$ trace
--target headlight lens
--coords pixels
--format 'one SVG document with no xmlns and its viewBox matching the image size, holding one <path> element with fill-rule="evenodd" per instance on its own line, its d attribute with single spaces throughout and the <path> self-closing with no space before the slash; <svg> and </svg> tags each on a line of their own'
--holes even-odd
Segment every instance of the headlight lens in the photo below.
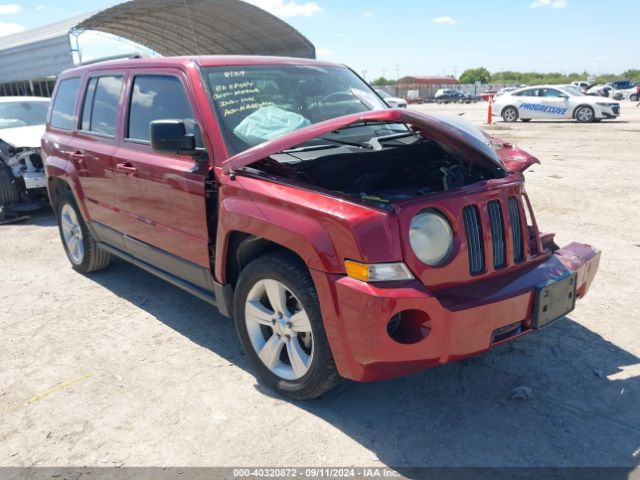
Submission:
<svg viewBox="0 0 640 480">
<path fill-rule="evenodd" d="M 452 252 L 453 248 L 453 231 L 448 221 L 443 215 L 432 209 L 428 209 L 423 211 L 414 217 L 411 223 L 409 236 L 412 249 L 416 256 L 424 263 L 431 266 L 437 266 L 442 264 L 448 259 Z"/>
</svg>

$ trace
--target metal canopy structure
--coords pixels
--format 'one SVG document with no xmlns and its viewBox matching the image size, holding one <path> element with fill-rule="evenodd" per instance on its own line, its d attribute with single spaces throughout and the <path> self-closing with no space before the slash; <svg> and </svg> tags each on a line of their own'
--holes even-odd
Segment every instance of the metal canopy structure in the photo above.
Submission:
<svg viewBox="0 0 640 480">
<path fill-rule="evenodd" d="M 49 95 L 58 74 L 74 65 L 73 52 L 77 50 L 70 43 L 70 33 L 77 35 L 86 30 L 93 30 L 110 34 L 129 40 L 165 56 L 184 55 L 267 55 L 315 58 L 315 48 L 311 42 L 287 23 L 259 8 L 240 0 L 132 0 L 98 12 L 81 15 L 62 21 L 0 38 L 0 95 Z"/>
<path fill-rule="evenodd" d="M 69 30 L 93 14 L 85 14 L 40 27 L 6 36 L 0 37 L 0 83 L 35 80 L 58 74 L 62 71 L 73 66 L 73 60 L 69 37 Z"/>
<path fill-rule="evenodd" d="M 259 8 L 240 0 L 132 0 L 102 11 L 79 23 L 75 29 L 95 30 L 116 35 L 138 43 L 165 56 L 212 54 L 270 55 L 315 58 L 315 48 L 311 42 L 287 23 Z"/>
</svg>

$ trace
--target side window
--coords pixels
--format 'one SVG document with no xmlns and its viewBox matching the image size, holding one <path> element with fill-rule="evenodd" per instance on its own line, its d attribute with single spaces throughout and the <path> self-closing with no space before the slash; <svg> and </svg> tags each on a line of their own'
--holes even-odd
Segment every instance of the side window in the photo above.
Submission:
<svg viewBox="0 0 640 480">
<path fill-rule="evenodd" d="M 105 76 L 92 78 L 88 84 L 83 107 L 81 126 L 82 130 L 89 131 L 111 136 L 115 135 L 118 106 L 123 83 L 123 76 Z"/>
<path fill-rule="evenodd" d="M 529 97 L 537 96 L 537 90 L 535 89 L 528 89 L 523 91 L 518 95 L 522 96 Z"/>
<path fill-rule="evenodd" d="M 51 126 L 57 128 L 68 130 L 72 130 L 74 123 L 74 119 L 76 99 L 80 84 L 80 78 L 69 78 L 61 81 L 53 105 L 51 120 Z"/>
<path fill-rule="evenodd" d="M 183 85 L 177 77 L 157 75 L 141 75 L 134 78 L 129 114 L 127 138 L 136 140 L 149 141 L 150 137 L 149 126 L 152 121 L 164 119 L 176 119 L 183 120 L 188 133 L 194 133 L 195 122 L 194 115 Z M 198 140 L 198 132 L 195 136 Z"/>
<path fill-rule="evenodd" d="M 542 89 L 542 95 L 540 96 L 547 97 L 560 97 L 562 93 L 558 90 L 550 88 L 545 88 L 547 89 Z"/>
</svg>

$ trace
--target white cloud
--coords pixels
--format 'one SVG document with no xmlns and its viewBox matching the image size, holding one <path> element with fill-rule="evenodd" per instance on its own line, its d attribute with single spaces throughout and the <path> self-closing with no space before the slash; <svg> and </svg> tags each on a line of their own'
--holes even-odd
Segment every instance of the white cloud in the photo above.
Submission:
<svg viewBox="0 0 640 480">
<path fill-rule="evenodd" d="M 24 31 L 27 28 L 22 25 L 17 24 L 13 23 L 4 22 L 0 22 L 0 36 L 4 36 Z"/>
<path fill-rule="evenodd" d="M 22 9 L 21 5 L 17 4 L 0 4 L 0 15 L 16 14 L 20 13 Z"/>
<path fill-rule="evenodd" d="M 305 2 L 299 2 L 296 0 L 244 0 L 274 15 L 281 17 L 310 16 L 324 10 L 315 1 Z"/>
<path fill-rule="evenodd" d="M 448 16 L 443 16 L 441 17 L 437 17 L 433 19 L 433 23 L 440 24 L 455 25 L 456 21 L 452 18 Z"/>
<path fill-rule="evenodd" d="M 365 11 L 362 13 L 362 17 L 367 18 L 373 17 L 374 15 L 375 14 L 371 11 Z"/>
<path fill-rule="evenodd" d="M 316 51 L 317 55 L 320 56 L 327 57 L 325 56 L 330 56 L 334 54 L 334 51 L 330 49 L 326 48 L 317 48 Z"/>
<path fill-rule="evenodd" d="M 44 11 L 46 7 L 43 5 L 38 5 L 36 8 L 37 11 Z"/>
<path fill-rule="evenodd" d="M 557 9 L 566 8 L 568 5 L 568 0 L 536 0 L 528 6 L 531 8 L 550 7 L 553 9 Z"/>
</svg>

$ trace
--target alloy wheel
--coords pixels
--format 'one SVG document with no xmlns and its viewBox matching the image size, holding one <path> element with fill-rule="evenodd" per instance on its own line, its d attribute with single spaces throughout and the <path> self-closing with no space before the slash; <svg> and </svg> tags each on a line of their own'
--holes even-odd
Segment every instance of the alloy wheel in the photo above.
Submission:
<svg viewBox="0 0 640 480">
<path fill-rule="evenodd" d="M 297 380 L 303 377 L 310 369 L 314 352 L 314 340 L 310 321 L 305 309 L 288 287 L 279 281 L 268 279 L 264 279 L 257 282 L 251 289 L 246 299 L 244 315 L 248 334 L 252 346 L 261 361 L 272 373 L 285 380 Z"/>
<path fill-rule="evenodd" d="M 77 265 L 81 264 L 84 258 L 84 246 L 82 229 L 75 211 L 70 204 L 65 204 L 62 208 L 60 214 L 60 218 L 63 237 L 68 254 L 72 262 Z"/>
</svg>

